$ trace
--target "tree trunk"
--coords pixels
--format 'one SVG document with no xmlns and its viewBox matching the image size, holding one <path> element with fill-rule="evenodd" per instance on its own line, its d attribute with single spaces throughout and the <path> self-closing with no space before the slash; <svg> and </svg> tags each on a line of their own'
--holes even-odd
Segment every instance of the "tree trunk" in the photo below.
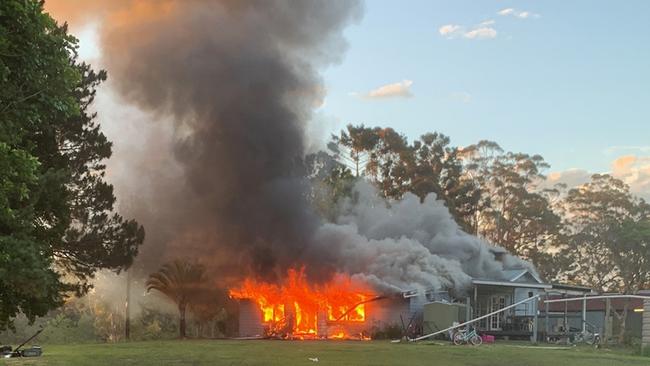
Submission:
<svg viewBox="0 0 650 366">
<path fill-rule="evenodd" d="M 630 299 L 628 297 L 625 302 L 622 315 L 617 317 L 619 321 L 619 329 L 618 342 L 620 345 L 624 344 L 625 338 L 626 324 L 626 320 L 627 318 Z"/>
<path fill-rule="evenodd" d="M 131 270 L 127 270 L 126 282 L 127 280 L 126 287 L 126 292 L 125 313 L 125 338 L 126 340 L 130 340 L 130 301 L 131 279 Z"/>
<path fill-rule="evenodd" d="M 612 335 L 612 327 L 613 323 L 611 320 L 611 302 L 610 298 L 606 298 L 605 301 L 606 306 L 605 315 L 604 332 L 603 339 L 605 346 L 609 343 L 611 335 Z"/>
<path fill-rule="evenodd" d="M 186 307 L 184 303 L 180 303 L 182 304 L 179 304 L 179 313 L 180 317 L 179 332 L 180 338 L 183 339 L 186 337 Z"/>
</svg>

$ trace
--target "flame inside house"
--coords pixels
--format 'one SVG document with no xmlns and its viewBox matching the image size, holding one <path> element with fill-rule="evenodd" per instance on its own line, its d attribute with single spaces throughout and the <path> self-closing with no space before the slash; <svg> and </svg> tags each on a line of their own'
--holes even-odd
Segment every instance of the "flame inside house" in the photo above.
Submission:
<svg viewBox="0 0 650 366">
<path fill-rule="evenodd" d="M 285 281 L 281 285 L 246 279 L 239 288 L 231 289 L 229 294 L 232 298 L 251 301 L 255 304 L 259 311 L 266 336 L 299 339 L 313 338 L 346 339 L 368 339 L 367 335 L 362 332 L 355 332 L 355 324 L 364 324 L 366 320 L 366 303 L 376 297 L 373 291 L 361 284 L 353 282 L 349 277 L 341 274 L 337 275 L 329 282 L 320 285 L 310 284 L 307 280 L 304 269 L 289 269 Z"/>
</svg>

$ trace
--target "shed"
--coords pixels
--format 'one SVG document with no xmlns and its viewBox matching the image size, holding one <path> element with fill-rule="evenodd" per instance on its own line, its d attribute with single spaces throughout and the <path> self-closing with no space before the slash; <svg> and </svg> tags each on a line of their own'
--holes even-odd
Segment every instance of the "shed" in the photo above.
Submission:
<svg viewBox="0 0 650 366">
<path fill-rule="evenodd" d="M 462 323 L 468 320 L 466 317 L 467 311 L 467 305 L 458 303 L 440 302 L 432 302 L 424 305 L 423 310 L 423 325 L 425 333 L 430 333 L 445 329 L 453 325 L 454 322 Z"/>
</svg>

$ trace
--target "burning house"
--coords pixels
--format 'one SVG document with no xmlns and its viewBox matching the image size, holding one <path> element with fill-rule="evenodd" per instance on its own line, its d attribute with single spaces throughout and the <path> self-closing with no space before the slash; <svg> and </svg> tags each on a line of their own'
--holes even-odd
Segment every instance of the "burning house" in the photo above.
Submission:
<svg viewBox="0 0 650 366">
<path fill-rule="evenodd" d="M 471 291 L 460 292 L 452 287 L 446 291 L 438 291 L 434 288 L 421 288 L 408 291 L 380 290 L 363 282 L 355 281 L 346 275 L 337 275 L 329 282 L 319 285 L 310 284 L 306 278 L 304 268 L 300 270 L 289 270 L 286 281 L 281 285 L 249 280 L 245 280 L 241 286 L 230 290 L 231 297 L 239 300 L 239 333 L 241 337 L 261 337 L 266 336 L 291 339 L 368 339 L 373 332 L 391 327 L 401 327 L 403 334 L 420 335 L 425 331 L 435 331 L 451 325 L 452 320 L 468 320 L 471 313 L 475 317 L 503 308 L 527 296 L 531 297 L 553 286 L 542 283 L 533 270 L 523 268 L 504 270 L 499 279 L 484 279 L 476 278 L 471 280 Z M 531 304 L 524 304 L 509 312 L 505 312 L 483 320 L 478 326 L 479 330 L 498 335 L 514 333 L 518 335 L 530 335 L 531 331 L 527 327 L 534 310 Z M 459 318 L 439 320 L 441 311 L 456 304 L 463 311 Z M 489 251 L 498 261 L 502 261 L 508 253 L 498 247 L 490 247 Z M 459 295 L 454 299 L 449 293 Z M 473 296 L 461 296 L 472 292 Z"/>
<path fill-rule="evenodd" d="M 502 269 L 497 278 L 472 278 L 471 283 L 463 292 L 453 288 L 442 291 L 432 288 L 421 288 L 408 291 L 385 290 L 381 291 L 362 282 L 354 281 L 348 276 L 338 275 L 330 282 L 317 286 L 308 284 L 304 270 L 289 270 L 287 280 L 281 285 L 246 280 L 241 287 L 231 290 L 231 296 L 239 300 L 240 307 L 239 322 L 239 333 L 241 337 L 261 337 L 266 336 L 290 339 L 368 339 L 373 332 L 390 327 L 400 327 L 403 334 L 414 336 L 434 332 L 447 328 L 455 321 L 462 322 L 498 311 L 528 298 L 563 291 L 570 287 L 571 291 L 583 294 L 592 291 L 588 288 L 544 283 L 532 268 L 518 268 Z M 474 325 L 479 332 L 502 337 L 530 337 L 534 335 L 533 324 L 540 311 L 538 301 L 531 301 L 484 318 Z M 508 255 L 506 251 L 497 247 L 490 247 L 489 251 L 497 261 L 504 261 Z"/>
<path fill-rule="evenodd" d="M 369 339 L 371 331 L 399 324 L 406 326 L 405 322 L 413 323 L 413 317 L 420 314 L 425 301 L 446 298 L 442 293 L 427 292 L 423 300 L 418 291 L 379 294 L 367 286 L 353 283 L 348 277 L 338 276 L 332 281 L 322 286 L 312 286 L 307 283 L 303 271 L 289 270 L 287 285 L 280 286 L 246 280 L 241 288 L 231 290 L 231 296 L 239 300 L 239 332 L 241 337 L 253 337 L 270 336 L 297 339 Z"/>
<path fill-rule="evenodd" d="M 115 90 L 152 118 L 155 129 L 144 143 L 142 159 L 127 159 L 138 172 L 138 191 L 131 196 L 146 198 L 134 206 L 134 216 L 150 229 L 147 241 L 157 244 L 143 247 L 141 257 L 145 267 L 153 267 L 168 258 L 189 255 L 209 259 L 210 271 L 228 279 L 232 296 L 241 303 L 241 335 L 285 334 L 297 337 L 365 337 L 371 329 L 393 324 L 409 326 L 417 312 L 438 292 L 447 292 L 459 300 L 471 296 L 473 279 L 505 279 L 508 268 L 526 268 L 534 272 L 530 264 L 504 252 L 495 255 L 493 245 L 462 231 L 435 193 L 424 198 L 408 193 L 396 201 L 387 201 L 368 183 L 359 181 L 349 199 L 337 203 L 336 213 L 324 220 L 315 211 L 309 199 L 312 192 L 305 157 L 309 151 L 306 137 L 314 106 L 322 104 L 324 90 L 318 70 L 338 61 L 345 46 L 343 28 L 360 18 L 363 5 L 357 1 L 310 2 L 266 1 L 247 3 L 227 1 L 193 2 L 168 0 L 139 2 L 134 11 L 125 11 L 103 27 L 102 46 Z M 141 17 L 125 16 L 135 12 Z"/>
</svg>

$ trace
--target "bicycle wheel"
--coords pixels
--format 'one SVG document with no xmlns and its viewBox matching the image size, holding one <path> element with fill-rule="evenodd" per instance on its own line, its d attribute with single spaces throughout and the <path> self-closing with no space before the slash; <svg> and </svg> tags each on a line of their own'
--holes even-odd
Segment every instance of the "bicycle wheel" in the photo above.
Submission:
<svg viewBox="0 0 650 366">
<path fill-rule="evenodd" d="M 470 340 L 471 344 L 475 346 L 481 345 L 482 343 L 482 338 L 480 336 L 476 335 L 475 335 L 470 338 Z"/>
<path fill-rule="evenodd" d="M 593 342 L 592 344 L 597 347 L 600 345 L 601 341 L 601 339 L 599 335 L 594 335 Z"/>
<path fill-rule="evenodd" d="M 456 345 L 460 345 L 464 343 L 464 335 L 459 332 L 455 332 L 453 338 L 453 343 Z"/>
</svg>

